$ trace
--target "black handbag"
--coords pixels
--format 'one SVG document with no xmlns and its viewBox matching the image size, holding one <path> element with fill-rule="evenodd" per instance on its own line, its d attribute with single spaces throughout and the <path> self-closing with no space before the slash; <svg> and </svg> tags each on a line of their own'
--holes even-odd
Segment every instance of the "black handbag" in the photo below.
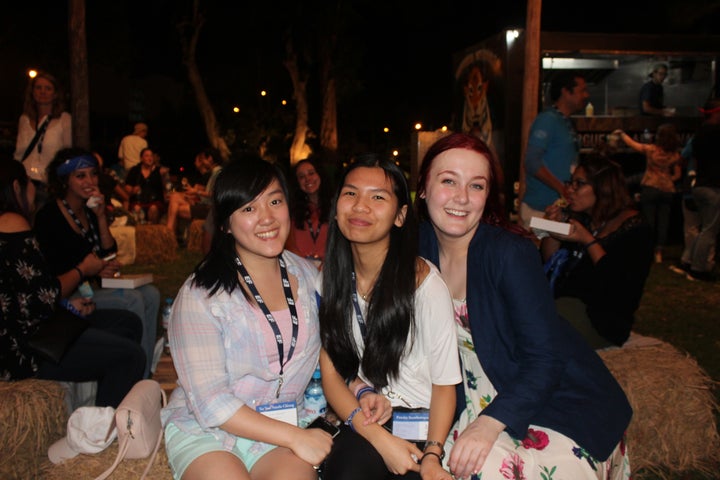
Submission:
<svg viewBox="0 0 720 480">
<path fill-rule="evenodd" d="M 82 317 L 78 316 L 63 308 L 57 308 L 51 317 L 46 320 L 41 322 L 34 334 L 29 337 L 28 341 L 28 345 L 39 357 L 57 364 L 59 364 L 67 350 L 88 327 L 90 322 Z"/>
</svg>

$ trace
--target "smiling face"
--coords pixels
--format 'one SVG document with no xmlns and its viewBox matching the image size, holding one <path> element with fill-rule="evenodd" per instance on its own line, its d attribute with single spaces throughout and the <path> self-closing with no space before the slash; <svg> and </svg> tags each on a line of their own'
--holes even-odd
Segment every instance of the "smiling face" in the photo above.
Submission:
<svg viewBox="0 0 720 480">
<path fill-rule="evenodd" d="M 39 105 L 52 105 L 56 98 L 56 90 L 52 82 L 47 79 L 42 77 L 39 77 L 34 80 L 32 93 L 34 101 Z"/>
<path fill-rule="evenodd" d="M 236 252 L 244 263 L 251 257 L 273 258 L 278 256 L 283 250 L 290 228 L 290 219 L 287 202 L 280 183 L 275 179 L 254 199 L 233 212 L 229 218 L 229 233 L 234 237 Z"/>
<path fill-rule="evenodd" d="M 308 162 L 304 162 L 296 168 L 296 176 L 300 189 L 309 196 L 311 196 L 317 193 L 321 184 L 321 179 L 314 166 Z"/>
<path fill-rule="evenodd" d="M 408 205 L 398 208 L 398 199 L 394 192 L 394 185 L 383 169 L 379 167 L 358 167 L 348 173 L 341 189 L 336 208 L 336 221 L 341 232 L 351 243 L 360 244 L 378 244 L 389 245 L 390 237 L 390 232 L 393 226 L 402 227 Z"/>
<path fill-rule="evenodd" d="M 93 167 L 79 168 L 68 175 L 67 184 L 67 197 L 74 196 L 80 199 L 85 200 L 89 199 L 93 194 L 98 192 L 98 179 L 97 168 Z"/>
<path fill-rule="evenodd" d="M 587 173 L 583 167 L 577 167 L 573 173 L 572 178 L 568 184 L 567 194 L 568 206 L 572 212 L 582 212 L 590 214 L 596 202 L 596 197 L 593 188 L 589 182 Z"/>
<path fill-rule="evenodd" d="M 442 152 L 434 158 L 428 171 L 427 178 L 421 198 L 425 199 L 429 216 L 436 232 L 439 237 L 470 240 L 474 234 L 481 220 L 489 193 L 490 177 L 490 166 L 487 158 L 476 151 L 462 148 L 454 148 Z"/>
</svg>

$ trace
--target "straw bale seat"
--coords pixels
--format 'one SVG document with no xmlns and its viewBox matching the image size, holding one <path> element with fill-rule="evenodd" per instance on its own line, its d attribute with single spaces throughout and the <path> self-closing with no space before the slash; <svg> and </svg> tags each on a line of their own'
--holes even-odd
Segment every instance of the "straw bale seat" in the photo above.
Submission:
<svg viewBox="0 0 720 480">
<path fill-rule="evenodd" d="M 193 252 L 200 252 L 202 248 L 202 241 L 204 233 L 203 226 L 205 221 L 201 219 L 194 219 L 190 224 L 188 228 L 187 250 Z"/>
<path fill-rule="evenodd" d="M 41 469 L 42 479 L 47 480 L 66 480 L 71 478 L 75 480 L 92 480 L 102 473 L 113 464 L 118 452 L 118 440 L 102 452 L 94 455 L 83 454 L 54 466 L 45 456 Z M 121 462 L 109 478 L 113 480 L 138 480 L 149 463 L 147 459 L 126 459 Z M 147 479 L 160 480 L 172 480 L 172 476 L 164 446 L 164 439 L 163 439 L 152 467 L 147 475 Z"/>
<path fill-rule="evenodd" d="M 639 479 L 638 472 L 663 478 L 668 474 L 678 474 L 693 471 L 706 473 L 710 478 L 717 473 L 720 462 L 720 442 L 715 417 L 718 407 L 713 391 L 715 383 L 702 369 L 693 358 L 665 342 L 656 340 L 643 345 L 604 350 L 598 352 L 625 392 L 634 410 L 634 414 L 627 433 L 627 440 L 633 477 Z"/>
<path fill-rule="evenodd" d="M 3 460 L 0 464 L 0 479 L 23 479 L 42 478 L 40 470 L 43 459 L 47 460 L 46 452 L 50 445 L 64 435 L 69 414 L 65 404 L 66 389 L 58 382 L 43 380 L 28 379 L 14 382 L 0 382 L 0 451 Z"/>
<path fill-rule="evenodd" d="M 177 241 L 174 234 L 163 224 L 142 224 L 135 227 L 136 258 L 135 259 L 136 263 L 143 264 L 165 263 L 175 260 L 177 253 Z"/>
</svg>

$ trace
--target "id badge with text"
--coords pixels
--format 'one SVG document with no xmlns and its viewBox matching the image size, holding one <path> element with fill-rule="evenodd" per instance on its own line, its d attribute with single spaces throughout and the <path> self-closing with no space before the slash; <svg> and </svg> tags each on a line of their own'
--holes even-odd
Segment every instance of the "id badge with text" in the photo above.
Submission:
<svg viewBox="0 0 720 480">
<path fill-rule="evenodd" d="M 427 440 L 429 421 L 429 410 L 425 409 L 418 409 L 409 411 L 394 411 L 392 421 L 392 434 L 398 437 L 409 441 L 422 442 Z"/>
<path fill-rule="evenodd" d="M 287 402 L 273 403 L 256 406 L 257 412 L 274 419 L 296 426 L 298 425 L 298 418 L 297 405 L 295 401 L 289 401 Z"/>
</svg>

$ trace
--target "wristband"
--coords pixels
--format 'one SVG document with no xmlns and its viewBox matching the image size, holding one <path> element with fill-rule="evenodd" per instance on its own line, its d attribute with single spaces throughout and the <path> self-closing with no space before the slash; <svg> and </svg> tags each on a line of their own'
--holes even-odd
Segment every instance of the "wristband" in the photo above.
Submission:
<svg viewBox="0 0 720 480">
<path fill-rule="evenodd" d="M 73 267 L 78 273 L 80 277 L 80 281 L 82 281 L 84 279 L 84 275 L 80 268 L 77 266 Z"/>
<path fill-rule="evenodd" d="M 443 456 L 435 452 L 425 452 L 421 458 L 419 463 L 421 464 L 424 459 L 429 456 L 436 456 L 439 460 L 441 464 L 442 462 Z"/>
<path fill-rule="evenodd" d="M 369 385 L 365 383 L 359 383 L 354 389 L 353 393 L 357 398 L 357 395 L 360 390 L 364 388 L 369 387 Z M 349 388 L 349 383 L 348 386 Z"/>
<path fill-rule="evenodd" d="M 344 423 L 345 423 L 345 425 L 349 426 L 352 431 L 356 432 L 352 422 L 354 417 L 357 413 L 362 411 L 363 410 L 359 407 L 358 407 L 353 410 Z"/>
<path fill-rule="evenodd" d="M 445 455 L 444 446 L 441 442 L 433 440 L 429 440 L 425 442 L 424 449 L 423 449 L 425 454 L 431 453 L 437 455 L 440 459 L 440 460 L 444 459 Z M 427 448 L 433 446 L 440 448 L 441 452 L 438 454 L 434 452 L 426 452 Z"/>
<path fill-rule="evenodd" d="M 596 237 L 595 239 L 588 243 L 584 245 L 584 248 L 587 249 L 593 245 L 594 245 L 600 242 L 599 241 Z"/>
<path fill-rule="evenodd" d="M 356 395 L 356 399 L 359 401 L 362 396 L 366 393 L 371 393 L 369 392 L 375 393 L 375 389 L 369 386 L 365 386 L 357 390 Z"/>
</svg>

